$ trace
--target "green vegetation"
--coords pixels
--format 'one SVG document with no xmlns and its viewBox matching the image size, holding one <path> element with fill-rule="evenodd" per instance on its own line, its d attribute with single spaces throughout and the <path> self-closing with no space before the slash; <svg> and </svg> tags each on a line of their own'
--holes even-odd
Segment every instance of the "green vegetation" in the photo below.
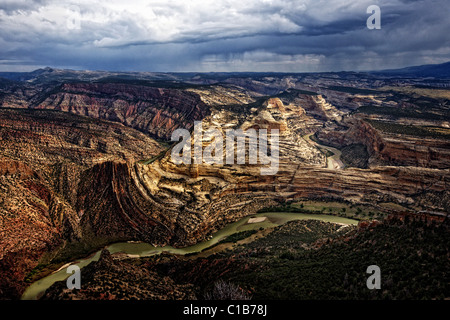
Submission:
<svg viewBox="0 0 450 320">
<path fill-rule="evenodd" d="M 109 122 L 106 120 L 100 120 L 91 118 L 86 116 L 73 114 L 71 113 L 58 110 L 42 109 L 34 109 L 30 108 L 24 109 L 4 107 L 0 107 L 0 113 L 9 116 L 14 116 L 18 117 L 25 116 L 36 119 L 38 121 L 43 120 L 52 122 L 65 123 L 70 123 L 74 122 L 82 124 L 85 123 L 91 124 L 89 123 Z"/>
<path fill-rule="evenodd" d="M 393 93 L 398 93 L 410 96 L 435 98 L 450 99 L 450 90 L 446 88 L 438 88 L 440 89 L 432 88 L 425 88 L 417 86 L 407 86 L 403 87 L 385 86 L 387 87 L 382 87 L 377 90 L 383 91 L 387 91 Z"/>
<path fill-rule="evenodd" d="M 257 230 L 245 230 L 247 231 L 243 231 L 232 234 L 223 239 L 216 243 L 208 247 L 201 250 L 201 252 L 203 252 L 211 249 L 221 244 L 228 243 L 236 243 L 241 240 L 245 239 L 258 232 Z M 197 252 L 193 252 L 193 253 L 186 254 L 185 256 L 194 256 L 198 253 Z"/>
<path fill-rule="evenodd" d="M 356 112 L 367 114 L 374 114 L 388 116 L 395 118 L 412 118 L 432 120 L 440 120 L 444 117 L 450 117 L 450 110 L 434 110 L 437 108 L 430 108 L 430 104 L 423 102 L 416 108 L 412 107 L 404 108 L 397 107 L 375 106 L 363 106 L 358 108 Z"/>
<path fill-rule="evenodd" d="M 228 236 L 224 239 L 218 242 L 218 244 L 225 243 L 236 243 L 236 242 L 244 239 L 249 237 L 257 232 L 257 230 L 248 230 L 244 231 L 238 232 Z"/>
<path fill-rule="evenodd" d="M 46 254 L 40 259 L 40 263 L 27 274 L 24 278 L 26 282 L 31 283 L 49 275 L 69 261 L 74 261 L 78 259 L 82 259 L 96 252 L 102 248 L 112 243 L 126 240 L 124 239 L 116 239 L 115 241 L 110 238 L 104 238 L 92 235 L 93 234 L 86 234 L 86 238 L 81 242 L 68 242 L 55 250 Z"/>
<path fill-rule="evenodd" d="M 173 80 L 142 80 L 133 78 L 129 78 L 122 76 L 118 77 L 110 76 L 112 77 L 107 77 L 100 79 L 95 82 L 100 83 L 109 83 L 122 84 L 144 86 L 148 87 L 161 88 L 180 89 L 201 88 L 205 88 L 210 86 L 206 85 L 202 85 L 187 83 L 179 81 Z"/>
<path fill-rule="evenodd" d="M 242 231 L 234 233 L 230 235 L 224 239 L 221 240 L 214 245 L 208 248 L 204 249 L 205 250 L 210 249 L 213 247 L 223 243 L 235 243 L 239 241 L 249 237 L 253 234 L 257 233 L 259 231 L 255 230 L 244 230 L 246 231 Z"/>
<path fill-rule="evenodd" d="M 42 272 L 45 267 L 46 269 L 47 265 L 45 264 L 39 264 L 35 267 L 25 276 L 24 281 L 24 282 L 28 283 L 32 283 L 37 275 L 38 275 Z"/>
<path fill-rule="evenodd" d="M 404 125 L 393 122 L 383 121 L 377 120 L 365 119 L 365 121 L 372 125 L 375 129 L 388 133 L 408 135 L 419 137 L 427 137 L 441 139 L 450 139 L 450 129 L 446 128 L 435 127 L 425 126 L 420 126 Z"/>
<path fill-rule="evenodd" d="M 157 160 L 159 160 L 163 158 L 167 151 L 168 150 L 162 150 L 158 155 L 151 158 L 147 160 L 142 160 L 138 162 L 145 165 L 148 165 L 152 163 Z"/>
<path fill-rule="evenodd" d="M 343 92 L 353 94 L 368 95 L 372 95 L 380 93 L 379 91 L 375 90 L 367 89 L 363 89 L 351 87 L 339 86 L 331 86 L 327 88 L 334 91 L 336 91 Z"/>
<path fill-rule="evenodd" d="M 386 213 L 375 208 L 365 205 L 355 205 L 350 203 L 333 201 L 316 201 L 308 200 L 306 201 L 292 203 L 292 202 L 279 205 L 279 206 L 268 207 L 258 211 L 259 213 L 270 212 L 291 212 L 313 214 L 323 214 L 334 215 L 357 220 L 382 219 L 386 216 Z"/>
<path fill-rule="evenodd" d="M 341 228 L 341 225 L 333 223 L 324 222 L 319 220 L 295 220 L 274 228 L 274 231 L 265 236 L 247 244 L 241 246 L 236 249 L 234 254 L 238 254 L 247 250 L 253 250 L 257 251 L 262 248 L 265 248 L 262 256 L 266 256 L 267 252 L 272 252 L 274 258 L 278 257 L 286 252 L 297 254 L 297 250 L 305 250 L 305 248 L 319 240 L 325 238 L 330 239 L 338 237 L 341 234 L 336 231 Z M 355 226 L 347 226 L 348 230 L 354 230 Z M 251 256 L 259 256 L 257 254 Z"/>
<path fill-rule="evenodd" d="M 410 221 L 391 220 L 364 232 L 348 231 L 345 236 L 348 240 L 343 241 L 337 238 L 338 233 L 333 225 L 318 221 L 294 221 L 279 227 L 272 234 L 240 247 L 231 252 L 218 254 L 213 259 L 224 259 L 232 255 L 238 260 L 239 265 L 252 265 L 249 271 L 241 269 L 228 273 L 223 279 L 240 285 L 240 287 L 249 289 L 255 299 L 435 299 L 441 299 L 450 297 L 449 249 L 450 233 L 449 222 L 431 224 L 416 220 Z M 368 265 L 378 265 L 381 270 L 381 290 L 369 290 L 366 285 L 366 281 L 369 276 L 366 272 Z M 323 245 L 318 249 L 312 250 L 304 247 L 324 237 L 328 239 L 322 241 Z M 331 242 L 330 237 L 336 238 Z"/>
</svg>

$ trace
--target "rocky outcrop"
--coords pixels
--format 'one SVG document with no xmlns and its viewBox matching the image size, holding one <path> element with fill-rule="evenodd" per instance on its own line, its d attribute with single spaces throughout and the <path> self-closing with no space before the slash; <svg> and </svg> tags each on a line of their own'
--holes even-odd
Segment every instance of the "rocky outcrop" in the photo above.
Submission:
<svg viewBox="0 0 450 320">
<path fill-rule="evenodd" d="M 239 128 L 239 124 L 246 125 L 256 123 L 261 112 L 270 112 L 273 119 L 287 126 L 280 139 L 280 162 L 277 174 L 266 176 L 260 175 L 260 165 L 237 164 L 221 165 L 196 164 L 186 165 L 173 163 L 169 151 L 162 158 L 148 165 L 138 163 L 132 167 L 114 164 L 102 165 L 102 178 L 92 174 L 94 183 L 87 180 L 87 186 L 91 185 L 98 189 L 85 189 L 78 194 L 96 195 L 97 198 L 86 199 L 85 204 L 104 202 L 108 212 L 114 213 L 111 220 L 106 220 L 105 225 L 93 228 L 99 230 L 109 230 L 108 226 L 114 225 L 114 221 L 123 221 L 123 214 L 129 214 L 126 230 L 132 230 L 131 221 L 141 221 L 142 217 L 151 218 L 165 226 L 150 226 L 145 230 L 146 222 L 135 224 L 142 233 L 134 232 L 127 235 L 148 241 L 184 246 L 206 238 L 210 233 L 226 224 L 243 216 L 251 214 L 264 207 L 290 200 L 310 198 L 322 198 L 359 203 L 369 203 L 373 205 L 382 202 L 391 202 L 408 206 L 414 205 L 418 199 L 422 199 L 421 203 L 430 210 L 445 211 L 447 207 L 446 202 L 433 201 L 433 196 L 446 194 L 450 183 L 450 174 L 448 170 L 429 169 L 413 167 L 378 166 L 367 169 L 348 168 L 344 170 L 327 169 L 320 161 L 322 154 L 318 153 L 308 162 L 304 155 L 314 148 L 303 140 L 295 140 L 296 132 L 287 120 L 294 107 L 288 106 L 266 109 L 270 105 L 275 105 L 279 101 L 271 101 L 260 108 L 245 114 L 244 118 L 224 109 L 213 109 L 211 117 L 203 120 L 203 130 L 207 130 L 220 123 L 235 124 L 226 128 Z M 94 220 L 110 219 L 99 208 Z M 202 141 L 204 148 L 211 142 L 207 139 Z M 120 223 L 117 230 L 110 234 L 120 233 Z M 109 177 L 114 177 L 115 181 L 108 182 Z M 106 203 L 115 203 L 111 208 Z M 122 206 L 121 213 L 115 213 Z M 156 231 L 166 229 L 167 233 Z M 116 185 L 116 191 L 110 187 Z"/>
<path fill-rule="evenodd" d="M 20 292 L 22 279 L 41 259 L 44 253 L 71 242 L 81 246 L 123 240 L 141 240 L 157 245 L 187 246 L 208 238 L 211 233 L 240 218 L 285 201 L 316 198 L 368 203 L 391 202 L 415 209 L 445 212 L 449 207 L 449 186 L 448 145 L 438 139 L 422 140 L 385 134 L 356 116 L 341 121 L 343 113 L 324 96 L 289 92 L 283 96 L 260 101 L 244 90 L 235 87 L 227 93 L 225 86 L 186 88 L 158 88 L 142 82 L 126 83 L 102 81 L 95 83 L 67 83 L 35 93 L 29 92 L 14 93 L 18 100 L 15 107 L 23 107 L 22 95 L 29 102 L 28 109 L 0 109 L 0 155 L 5 164 L 0 166 L 1 203 L 2 269 L 10 268 L 12 276 L 1 285 L 13 296 Z M 279 165 L 274 175 L 261 175 L 262 163 L 186 164 L 175 163 L 171 157 L 171 149 L 165 150 L 148 135 L 169 139 L 173 130 L 180 128 L 192 128 L 195 120 L 202 120 L 203 132 L 214 128 L 222 135 L 229 129 L 279 130 Z M 368 169 L 345 168 L 327 169 L 328 150 L 319 150 L 307 137 L 315 131 L 321 142 L 338 147 L 357 144 L 365 145 L 371 158 Z M 203 151 L 209 147 L 215 138 L 204 135 L 200 142 Z M 259 95 L 275 86 L 261 86 Z M 16 269 L 9 267 L 17 260 L 23 261 Z M 282 86 L 296 86 L 288 78 Z"/>
<path fill-rule="evenodd" d="M 304 109 L 312 116 L 317 119 L 320 119 L 325 121 L 329 120 L 333 120 L 340 121 L 342 117 L 343 112 L 339 110 L 331 104 L 321 95 L 299 95 L 299 101 Z"/>
<path fill-rule="evenodd" d="M 75 210 L 78 197 L 77 189 L 81 179 L 87 176 L 84 172 L 97 163 L 108 161 L 134 161 L 150 158 L 158 154 L 162 149 L 156 142 L 144 134 L 120 124 L 78 116 L 56 111 L 17 109 L 0 109 L 0 268 L 4 274 L 0 283 L 0 298 L 19 298 L 25 285 L 24 278 L 43 258 L 45 254 L 59 249 L 64 243 L 80 241 L 83 235 L 80 213 Z"/>
<path fill-rule="evenodd" d="M 171 240 L 173 233 L 166 225 L 164 212 L 157 212 L 147 200 L 141 195 L 132 178 L 130 172 L 131 168 L 124 162 L 103 162 L 84 172 L 81 176 L 77 191 L 78 197 L 76 207 L 81 219 L 81 227 L 84 232 L 84 237 L 88 238 L 92 236 L 109 239 L 109 241 L 115 241 L 131 239 L 137 239 L 156 244 L 164 244 Z"/>
<path fill-rule="evenodd" d="M 0 298 L 19 298 L 25 285 L 23 280 L 28 271 L 35 267 L 37 261 L 43 254 L 56 248 L 62 241 L 65 233 L 76 237 L 76 232 L 72 229 L 79 223 L 70 207 L 64 204 L 51 190 L 39 174 L 22 162 L 1 159 L 0 164 L 0 266 L 2 273 L 0 281 Z"/>
<path fill-rule="evenodd" d="M 357 117 L 348 119 L 344 122 L 348 129 L 338 128 L 333 126 L 319 132 L 317 136 L 320 140 L 335 147 L 340 148 L 354 144 L 361 144 L 365 145 L 371 157 L 368 162 L 373 165 L 384 165 L 413 166 L 431 168 L 446 169 L 450 167 L 450 145 L 446 139 L 439 139 L 389 133 L 383 132 L 374 128 L 372 125 L 363 119 Z"/>
<path fill-rule="evenodd" d="M 197 94 L 186 90 L 158 88 L 140 85 L 135 85 L 116 83 L 68 83 L 62 85 L 32 104 L 31 108 L 59 110 L 86 116 L 119 122 L 162 139 L 170 139 L 171 133 L 178 128 L 191 129 L 194 120 L 200 120 L 208 114 L 208 109 Z"/>
</svg>

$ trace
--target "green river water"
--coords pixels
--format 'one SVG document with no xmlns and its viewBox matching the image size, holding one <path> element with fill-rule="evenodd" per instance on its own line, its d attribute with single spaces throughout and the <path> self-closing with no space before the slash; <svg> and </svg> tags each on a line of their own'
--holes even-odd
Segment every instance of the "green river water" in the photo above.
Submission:
<svg viewBox="0 0 450 320">
<path fill-rule="evenodd" d="M 138 242 L 122 242 L 112 244 L 106 247 L 111 253 L 122 252 L 130 255 L 133 257 L 142 257 L 155 255 L 164 252 L 181 255 L 198 252 L 215 244 L 232 234 L 243 231 L 277 226 L 293 220 L 299 220 L 314 219 L 329 222 L 344 224 L 357 224 L 358 221 L 351 219 L 329 215 L 280 212 L 272 212 L 268 213 L 261 213 L 245 217 L 236 222 L 229 224 L 222 229 L 213 234 L 212 239 L 201 242 L 195 245 L 183 248 L 175 248 L 170 246 L 160 247 L 155 247 L 151 244 Z M 65 265 L 57 271 L 31 284 L 26 290 L 22 296 L 22 300 L 35 300 L 49 288 L 53 283 L 67 279 L 71 275 L 67 273 L 67 267 L 74 264 L 82 268 L 90 263 L 99 259 L 101 250 L 86 258 L 71 262 Z M 247 223 L 251 217 L 266 217 L 266 221 L 255 223 Z"/>
</svg>

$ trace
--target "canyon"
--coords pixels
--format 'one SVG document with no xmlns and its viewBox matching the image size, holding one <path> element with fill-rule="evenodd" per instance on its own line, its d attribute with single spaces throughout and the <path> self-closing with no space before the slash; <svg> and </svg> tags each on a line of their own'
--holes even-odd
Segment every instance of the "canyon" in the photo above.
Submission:
<svg viewBox="0 0 450 320">
<path fill-rule="evenodd" d="M 2 80 L 0 88 L 0 215 L 0 269 L 8 273 L 0 282 L 0 296 L 13 299 L 20 296 L 27 284 L 25 280 L 38 265 L 61 261 L 72 255 L 81 255 L 116 241 L 142 241 L 158 246 L 185 247 L 206 239 L 229 223 L 268 207 L 309 199 L 316 199 L 368 205 L 391 214 L 425 212 L 441 216 L 449 215 L 450 153 L 447 98 L 441 96 L 449 90 L 432 88 L 424 95 L 387 89 L 393 83 L 390 79 L 359 75 L 241 75 L 215 81 L 199 76 L 186 79 L 174 74 L 143 74 L 136 79 L 100 74 L 61 80 L 64 71 L 46 69 L 26 81 Z M 175 164 L 171 157 L 171 133 L 178 128 L 193 130 L 194 121 L 202 121 L 203 132 L 216 127 L 224 134 L 227 129 L 279 130 L 279 167 L 276 175 L 260 175 L 263 164 Z M 344 167 L 329 168 L 327 160 L 331 156 L 325 146 L 341 150 Z M 171 281 L 174 299 L 193 296 L 189 288 L 182 293 Z M 429 118 L 418 118 L 412 111 L 429 106 Z M 213 142 L 205 136 L 201 144 L 206 148 Z M 407 114 L 396 114 L 408 103 Z M 113 264 L 105 252 L 104 263 Z M 146 281 L 152 282 L 156 276 L 151 274 Z"/>
</svg>

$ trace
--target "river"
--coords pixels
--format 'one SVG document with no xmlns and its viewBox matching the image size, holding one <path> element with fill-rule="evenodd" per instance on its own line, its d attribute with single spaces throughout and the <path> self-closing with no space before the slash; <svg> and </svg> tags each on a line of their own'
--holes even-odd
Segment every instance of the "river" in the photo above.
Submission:
<svg viewBox="0 0 450 320">
<path fill-rule="evenodd" d="M 309 134 L 302 137 L 309 143 L 314 146 L 315 146 L 320 149 L 324 149 L 329 151 L 333 153 L 333 155 L 331 156 L 327 156 L 327 168 L 330 169 L 337 170 L 344 169 L 345 166 L 340 158 L 341 158 L 341 151 L 335 148 L 328 146 L 322 145 L 316 142 L 310 138 L 313 134 Z"/>
<path fill-rule="evenodd" d="M 359 223 L 358 221 L 336 216 L 317 214 L 310 214 L 283 212 L 272 212 L 268 213 L 261 213 L 245 217 L 233 223 L 229 224 L 222 229 L 213 234 L 212 239 L 201 242 L 195 245 L 183 248 L 175 248 L 170 246 L 160 247 L 155 247 L 151 244 L 139 242 L 123 242 L 111 244 L 106 248 L 112 253 L 122 252 L 127 254 L 131 257 L 143 257 L 155 255 L 164 252 L 181 255 L 199 252 L 217 243 L 232 234 L 243 231 L 250 230 L 256 230 L 263 228 L 274 227 L 293 220 L 300 220 L 313 219 L 346 225 Z M 22 296 L 21 300 L 36 300 L 49 287 L 55 282 L 65 280 L 71 275 L 67 273 L 68 266 L 73 264 L 82 268 L 90 263 L 99 260 L 101 249 L 94 254 L 86 258 L 68 263 L 53 273 L 31 284 L 26 290 Z"/>
</svg>

